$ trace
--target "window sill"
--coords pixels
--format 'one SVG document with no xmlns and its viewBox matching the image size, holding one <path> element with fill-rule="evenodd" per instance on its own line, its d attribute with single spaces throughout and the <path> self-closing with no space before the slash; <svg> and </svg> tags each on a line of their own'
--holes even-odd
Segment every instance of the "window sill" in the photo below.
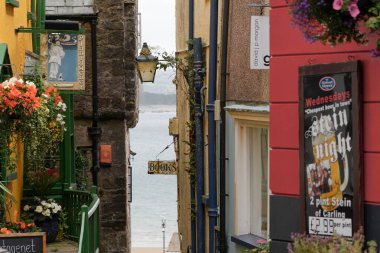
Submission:
<svg viewBox="0 0 380 253">
<path fill-rule="evenodd" d="M 17 0 L 6 0 L 6 4 L 12 5 L 14 7 L 19 7 L 19 1 Z"/>
<path fill-rule="evenodd" d="M 264 239 L 266 242 L 266 239 L 252 234 L 245 234 L 243 235 L 235 235 L 231 236 L 231 241 L 237 244 L 245 247 L 249 249 L 257 248 L 260 247 L 260 243 L 257 242 Z"/>
</svg>

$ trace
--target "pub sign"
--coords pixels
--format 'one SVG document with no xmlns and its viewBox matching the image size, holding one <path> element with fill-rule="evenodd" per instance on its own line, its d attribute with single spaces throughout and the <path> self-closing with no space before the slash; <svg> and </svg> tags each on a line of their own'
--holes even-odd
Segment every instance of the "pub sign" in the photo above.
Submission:
<svg viewBox="0 0 380 253">
<path fill-rule="evenodd" d="M 352 237 L 362 224 L 362 186 L 361 182 L 362 172 L 360 103 L 359 70 L 359 61 L 305 66 L 299 68 L 300 122 L 300 161 L 301 191 L 304 198 L 303 211 L 305 216 L 304 227 L 308 234 L 330 236 L 336 234 L 346 237 Z"/>
<path fill-rule="evenodd" d="M 85 35 L 81 34 L 57 33 L 41 34 L 41 55 L 43 71 L 46 77 L 47 83 L 61 90 L 85 90 Z"/>
</svg>

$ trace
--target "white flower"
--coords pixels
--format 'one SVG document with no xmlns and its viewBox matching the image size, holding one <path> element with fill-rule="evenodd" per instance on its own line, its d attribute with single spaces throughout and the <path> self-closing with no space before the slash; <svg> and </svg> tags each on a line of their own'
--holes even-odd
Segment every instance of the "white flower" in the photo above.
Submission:
<svg viewBox="0 0 380 253">
<path fill-rule="evenodd" d="M 53 207 L 52 212 L 56 214 L 57 213 L 62 210 L 62 207 L 58 204 L 54 204 Z"/>
<path fill-rule="evenodd" d="M 23 84 L 24 81 L 21 79 L 19 79 L 18 82 L 22 84 Z"/>
<path fill-rule="evenodd" d="M 17 79 L 16 77 L 13 77 L 9 79 L 9 82 L 14 83 L 18 80 Z"/>
<path fill-rule="evenodd" d="M 50 213 L 50 209 L 47 209 L 41 213 L 45 216 L 50 216 L 51 212 Z"/>
<path fill-rule="evenodd" d="M 42 97 L 47 98 L 48 98 L 50 97 L 46 94 L 42 94 Z"/>
<path fill-rule="evenodd" d="M 30 210 L 30 206 L 29 205 L 25 205 L 24 207 L 24 211 L 29 211 Z"/>
<path fill-rule="evenodd" d="M 65 112 L 67 108 L 66 104 L 62 102 L 59 102 L 57 105 L 58 108 Z"/>
<path fill-rule="evenodd" d="M 29 86 L 36 87 L 34 83 L 29 81 L 26 81 L 26 85 Z"/>
<path fill-rule="evenodd" d="M 4 81 L 1 85 L 4 89 L 9 89 L 9 87 L 10 83 L 8 81 Z"/>
<path fill-rule="evenodd" d="M 49 113 L 50 111 L 47 107 L 46 109 L 46 113 Z"/>
<path fill-rule="evenodd" d="M 44 199 L 42 202 L 41 200 L 41 204 L 44 206 L 46 206 L 47 203 Z"/>
<path fill-rule="evenodd" d="M 63 115 L 62 115 L 58 113 L 56 119 L 58 121 L 63 121 Z"/>
<path fill-rule="evenodd" d="M 36 207 L 35 212 L 40 213 L 43 211 L 42 205 L 41 207 L 40 205 Z"/>
<path fill-rule="evenodd" d="M 66 104 L 64 103 L 62 103 L 61 108 L 62 111 L 65 112 L 67 108 Z"/>
</svg>

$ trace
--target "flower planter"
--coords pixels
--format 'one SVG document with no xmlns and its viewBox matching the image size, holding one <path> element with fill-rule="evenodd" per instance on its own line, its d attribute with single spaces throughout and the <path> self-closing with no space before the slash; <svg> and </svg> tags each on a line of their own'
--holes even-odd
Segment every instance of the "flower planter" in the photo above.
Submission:
<svg viewBox="0 0 380 253">
<path fill-rule="evenodd" d="M 37 226 L 42 229 L 42 231 L 46 233 L 46 242 L 49 243 L 53 242 L 56 240 L 59 230 L 59 222 L 58 217 L 57 215 L 53 215 L 52 219 L 46 219 L 43 221 L 38 221 L 36 218 L 35 222 L 36 226 Z"/>
</svg>

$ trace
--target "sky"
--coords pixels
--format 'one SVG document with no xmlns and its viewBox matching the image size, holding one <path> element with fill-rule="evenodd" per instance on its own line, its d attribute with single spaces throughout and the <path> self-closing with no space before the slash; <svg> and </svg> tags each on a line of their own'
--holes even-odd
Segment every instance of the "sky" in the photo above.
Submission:
<svg viewBox="0 0 380 253">
<path fill-rule="evenodd" d="M 149 47 L 158 47 L 163 49 L 163 51 L 171 52 L 175 52 L 175 0 L 139 0 L 138 3 L 139 13 L 141 13 L 142 29 L 142 43 L 147 42 Z"/>
</svg>

